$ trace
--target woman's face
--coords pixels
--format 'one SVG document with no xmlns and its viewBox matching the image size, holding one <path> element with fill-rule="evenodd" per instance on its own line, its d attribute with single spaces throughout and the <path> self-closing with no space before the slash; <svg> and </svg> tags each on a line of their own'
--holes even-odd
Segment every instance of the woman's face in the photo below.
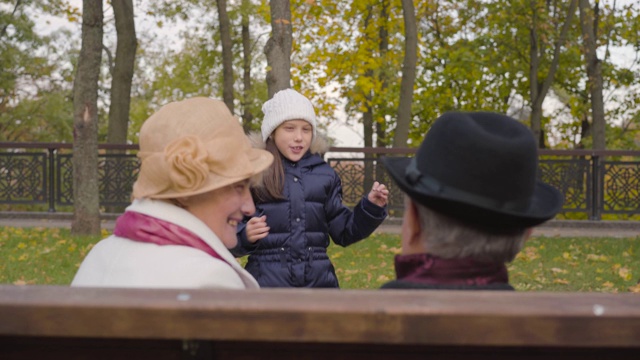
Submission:
<svg viewBox="0 0 640 360">
<path fill-rule="evenodd" d="M 273 133 L 273 138 L 277 148 L 283 156 L 292 162 L 298 162 L 308 150 L 310 146 L 313 134 L 313 128 L 311 124 L 304 120 L 290 120 L 282 123 Z"/>
<path fill-rule="evenodd" d="M 193 196 L 182 200 L 185 209 L 191 213 L 207 225 L 221 240 L 227 248 L 233 248 L 237 245 L 236 230 L 237 224 L 242 221 L 244 215 L 251 215 L 255 213 L 255 206 L 249 190 L 250 188 L 249 180 L 244 180 L 206 193 Z"/>
</svg>

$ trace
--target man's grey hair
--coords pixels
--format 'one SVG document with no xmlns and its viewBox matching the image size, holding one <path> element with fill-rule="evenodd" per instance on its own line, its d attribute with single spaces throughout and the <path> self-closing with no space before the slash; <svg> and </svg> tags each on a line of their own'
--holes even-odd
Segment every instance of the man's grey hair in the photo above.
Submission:
<svg viewBox="0 0 640 360">
<path fill-rule="evenodd" d="M 503 262 L 511 262 L 521 250 L 526 240 L 527 228 L 518 229 L 504 233 L 494 233 L 484 229 L 473 226 L 461 221 L 442 214 L 417 203 L 413 201 L 418 211 L 419 221 L 423 231 L 423 240 L 428 253 L 443 258 L 463 258 L 468 257 L 480 260 Z"/>
</svg>

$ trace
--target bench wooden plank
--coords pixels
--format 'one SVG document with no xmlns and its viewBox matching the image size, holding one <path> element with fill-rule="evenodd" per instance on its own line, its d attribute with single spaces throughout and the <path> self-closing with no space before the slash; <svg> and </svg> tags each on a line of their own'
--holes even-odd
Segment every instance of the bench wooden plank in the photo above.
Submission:
<svg viewBox="0 0 640 360">
<path fill-rule="evenodd" d="M 21 286 L 1 285 L 0 290 L 0 336 L 78 338 L 161 339 L 196 339 L 226 342 L 334 343 L 355 344 L 502 347 L 509 346 L 587 348 L 640 348 L 640 296 L 632 294 L 480 292 L 444 291 L 369 291 L 278 289 L 266 289 L 251 291 L 217 290 L 164 290 L 75 288 L 56 286 Z"/>
<path fill-rule="evenodd" d="M 466 346 L 384 345 L 369 344 L 262 342 L 236 342 L 202 341 L 197 343 L 196 351 L 184 351 L 182 342 L 175 340 L 60 338 L 21 338 L 0 336 L 0 357 L 4 360 L 27 359 L 69 360 L 82 359 L 141 359 L 168 360 L 192 358 L 226 360 L 261 359 L 352 360 L 356 359 L 371 360 L 393 359 L 412 360 L 436 359 L 449 360 L 484 360 L 507 359 L 529 360 L 570 359 L 580 360 L 589 359 L 638 359 L 638 348 L 576 348 L 554 347 L 488 347 Z"/>
</svg>

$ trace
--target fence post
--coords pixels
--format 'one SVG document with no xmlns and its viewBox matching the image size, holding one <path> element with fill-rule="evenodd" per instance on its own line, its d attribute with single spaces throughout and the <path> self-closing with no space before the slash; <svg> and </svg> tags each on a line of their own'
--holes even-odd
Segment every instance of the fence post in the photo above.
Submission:
<svg viewBox="0 0 640 360">
<path fill-rule="evenodd" d="M 591 203 L 591 209 L 590 220 L 601 220 L 601 205 L 600 196 L 602 192 L 602 183 L 601 179 L 600 156 L 596 154 L 591 155 L 592 171 L 592 177 L 591 182 L 592 186 Z"/>
<path fill-rule="evenodd" d="M 48 188 L 48 197 L 49 207 L 48 212 L 56 212 L 55 207 L 54 181 L 55 175 L 54 177 L 55 162 L 54 160 L 55 148 L 48 148 L 48 183 L 49 181 Z"/>
</svg>

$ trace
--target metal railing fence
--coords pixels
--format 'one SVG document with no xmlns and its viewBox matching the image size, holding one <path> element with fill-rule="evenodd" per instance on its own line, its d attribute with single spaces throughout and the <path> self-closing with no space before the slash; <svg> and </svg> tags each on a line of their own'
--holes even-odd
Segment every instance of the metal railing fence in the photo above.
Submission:
<svg viewBox="0 0 640 360">
<path fill-rule="evenodd" d="M 640 214 L 640 151 L 540 150 L 539 177 L 561 191 L 566 197 L 562 212 L 586 213 L 590 220 L 600 220 L 603 214 Z M 72 145 L 61 143 L 0 143 L 0 206 L 15 204 L 30 205 L 45 204 L 49 212 L 55 212 L 59 206 L 73 206 L 72 155 Z M 355 205 L 376 180 L 385 183 L 390 189 L 389 209 L 392 213 L 402 208 L 402 195 L 377 160 L 382 156 L 412 155 L 416 149 L 358 148 L 332 147 L 324 158 L 338 172 L 342 181 L 344 202 L 350 206 Z M 100 144 L 99 149 L 99 177 L 100 203 L 104 206 L 127 206 L 130 202 L 130 193 L 139 170 L 139 162 L 136 156 L 138 145 Z"/>
</svg>

